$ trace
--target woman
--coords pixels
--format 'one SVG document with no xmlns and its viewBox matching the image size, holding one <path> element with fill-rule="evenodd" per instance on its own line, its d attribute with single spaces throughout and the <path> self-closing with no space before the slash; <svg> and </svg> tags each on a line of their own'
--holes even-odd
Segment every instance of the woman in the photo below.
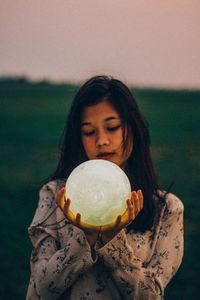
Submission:
<svg viewBox="0 0 200 300">
<path fill-rule="evenodd" d="M 34 247 L 31 258 L 31 277 L 27 295 L 27 299 L 105 299 L 162 299 L 164 295 L 164 289 L 176 272 L 181 264 L 183 252 L 183 206 L 181 201 L 173 194 L 159 190 L 150 154 L 150 143 L 148 129 L 133 96 L 127 87 L 118 80 L 104 76 L 98 76 L 92 78 L 81 87 L 74 100 L 68 117 L 59 164 L 55 173 L 48 184 L 44 185 L 40 192 L 40 201 L 33 221 L 29 229 L 29 233 Z M 81 215 L 77 214 L 73 219 L 68 216 L 70 199 L 67 200 L 63 211 L 59 208 L 65 194 L 64 185 L 68 176 L 75 167 L 86 160 L 99 158 L 114 162 L 124 170 L 129 178 L 133 192 L 131 199 L 127 199 L 127 211 L 126 218 L 118 216 L 112 227 L 104 228 L 84 228 L 81 222 Z"/>
</svg>

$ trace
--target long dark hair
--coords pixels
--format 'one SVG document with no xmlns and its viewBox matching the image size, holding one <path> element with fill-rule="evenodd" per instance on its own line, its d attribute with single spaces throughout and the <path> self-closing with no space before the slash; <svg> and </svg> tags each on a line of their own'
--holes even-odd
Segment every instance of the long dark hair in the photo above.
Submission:
<svg viewBox="0 0 200 300">
<path fill-rule="evenodd" d="M 95 76 L 86 82 L 79 90 L 75 97 L 68 116 L 63 140 L 61 149 L 60 158 L 57 169 L 51 178 L 52 180 L 57 179 L 66 180 L 73 169 L 81 163 L 88 160 L 83 147 L 81 139 L 81 118 L 83 110 L 86 106 L 97 104 L 103 100 L 107 100 L 116 110 L 121 118 L 123 130 L 123 147 L 125 152 L 129 143 L 133 143 L 133 150 L 127 162 L 126 170 L 125 171 L 130 181 L 132 189 L 136 190 L 141 189 L 144 197 L 144 207 L 134 221 L 129 225 L 128 230 L 134 229 L 141 232 L 151 228 L 154 220 L 155 210 L 154 196 L 158 190 L 158 186 L 150 152 L 150 140 L 148 127 L 146 122 L 140 112 L 135 99 L 128 87 L 120 81 L 111 77 L 105 76 Z M 125 136 L 125 127 L 128 132 Z"/>
</svg>

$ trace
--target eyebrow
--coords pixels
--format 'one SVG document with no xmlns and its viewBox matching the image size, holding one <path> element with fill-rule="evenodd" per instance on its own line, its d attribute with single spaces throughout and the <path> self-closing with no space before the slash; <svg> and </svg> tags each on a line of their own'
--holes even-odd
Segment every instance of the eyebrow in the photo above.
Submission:
<svg viewBox="0 0 200 300">
<path fill-rule="evenodd" d="M 121 118 L 115 117 L 111 116 L 113 117 L 109 117 L 105 119 L 104 118 L 104 122 L 105 122 L 115 119 L 113 120 L 117 119 L 117 120 Z M 91 123 L 89 122 L 84 122 L 80 124 L 82 125 L 80 126 L 91 125 Z"/>
</svg>

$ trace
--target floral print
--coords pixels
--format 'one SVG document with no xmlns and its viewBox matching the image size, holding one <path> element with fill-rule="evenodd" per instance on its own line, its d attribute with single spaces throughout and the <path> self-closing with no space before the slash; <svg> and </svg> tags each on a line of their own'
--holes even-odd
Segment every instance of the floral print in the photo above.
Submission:
<svg viewBox="0 0 200 300">
<path fill-rule="evenodd" d="M 82 230 L 72 225 L 64 216 L 61 210 L 55 205 L 55 197 L 57 190 L 61 188 L 59 181 L 52 181 L 43 187 L 40 192 L 40 198 L 37 210 L 32 223 L 28 230 L 34 248 L 31 255 L 31 275 L 26 300 L 49 300 L 54 299 L 65 300 L 102 300 L 112 300 L 124 299 L 131 300 L 135 299 L 144 300 L 163 299 L 164 295 L 164 289 L 176 272 L 181 264 L 183 253 L 183 206 L 181 201 L 173 194 L 167 194 L 164 205 L 158 198 L 157 203 L 157 211 L 154 224 L 151 230 L 148 230 L 144 233 L 135 232 L 134 230 L 127 232 L 123 229 L 109 242 L 105 246 L 97 242 L 93 249 L 91 249 Z M 163 191 L 159 193 L 164 196 Z"/>
</svg>

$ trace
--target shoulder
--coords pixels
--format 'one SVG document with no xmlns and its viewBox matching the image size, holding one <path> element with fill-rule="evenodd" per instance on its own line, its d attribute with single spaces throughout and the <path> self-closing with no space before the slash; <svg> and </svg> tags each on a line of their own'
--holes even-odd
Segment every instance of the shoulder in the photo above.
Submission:
<svg viewBox="0 0 200 300">
<path fill-rule="evenodd" d="M 166 198 L 166 200 L 167 208 L 173 212 L 181 212 L 185 209 L 184 208 L 182 201 L 175 195 L 171 193 L 167 193 Z"/>
<path fill-rule="evenodd" d="M 171 193 L 167 193 L 167 195 L 165 191 L 159 191 L 159 195 L 164 199 L 164 209 L 162 218 L 163 220 L 164 221 L 169 218 L 179 216 L 183 214 L 184 208 L 182 201 L 175 195 Z"/>
<path fill-rule="evenodd" d="M 43 199 L 43 198 L 51 195 L 54 198 L 58 191 L 59 190 L 64 187 L 65 183 L 61 180 L 54 180 L 52 181 L 51 181 L 47 183 L 42 186 L 39 192 L 40 198 L 40 200 Z"/>
<path fill-rule="evenodd" d="M 39 192 L 39 198 L 38 209 L 43 211 L 45 210 L 47 211 L 55 206 L 55 198 L 58 191 L 59 190 L 64 186 L 64 183 L 60 180 L 53 180 L 42 186 L 42 187 Z"/>
<path fill-rule="evenodd" d="M 56 194 L 59 189 L 63 187 L 61 187 L 61 182 L 58 180 L 53 180 L 55 181 L 51 181 L 44 185 L 42 187 L 39 192 L 39 200 L 38 205 L 36 210 L 35 215 L 33 219 L 32 225 L 34 225 L 38 224 L 43 220 L 50 214 L 54 211 L 56 207 L 55 200 Z"/>
</svg>

